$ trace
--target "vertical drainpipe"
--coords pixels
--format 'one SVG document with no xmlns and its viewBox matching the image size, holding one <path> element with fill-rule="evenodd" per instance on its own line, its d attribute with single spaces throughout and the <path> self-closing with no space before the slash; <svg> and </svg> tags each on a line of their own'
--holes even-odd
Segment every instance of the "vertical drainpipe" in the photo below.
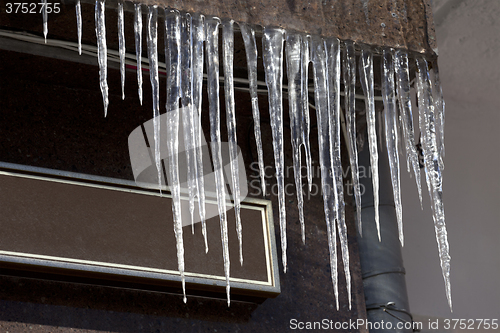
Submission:
<svg viewBox="0 0 500 333">
<path fill-rule="evenodd" d="M 363 236 L 358 235 L 358 240 L 360 252 L 361 267 L 368 321 L 374 324 L 372 328 L 368 327 L 371 332 L 412 332 L 412 329 L 405 329 L 403 324 L 412 322 L 406 288 L 405 273 L 399 239 L 395 207 L 392 190 L 388 160 L 380 146 L 378 147 L 379 155 L 380 198 L 379 213 L 380 220 L 381 242 L 379 242 L 375 222 L 373 192 L 368 144 L 366 143 L 363 150 L 359 154 L 359 161 L 360 171 L 366 171 L 364 177 L 360 177 L 362 196 L 362 220 Z M 398 325 L 403 325 L 401 329 L 397 329 Z M 392 328 L 388 328 L 389 324 Z"/>
</svg>

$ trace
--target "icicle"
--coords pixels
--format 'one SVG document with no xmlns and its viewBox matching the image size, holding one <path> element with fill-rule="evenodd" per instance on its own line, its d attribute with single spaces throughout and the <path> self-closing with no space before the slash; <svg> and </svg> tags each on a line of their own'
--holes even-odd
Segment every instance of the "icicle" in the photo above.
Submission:
<svg viewBox="0 0 500 333">
<path fill-rule="evenodd" d="M 420 128 L 422 139 L 422 144 L 427 185 L 431 200 L 431 204 L 440 260 L 447 298 L 451 311 L 452 307 L 450 275 L 450 264 L 451 258 L 449 254 L 449 248 L 442 197 L 443 193 L 442 186 L 442 174 L 436 128 L 436 116 L 430 82 L 427 62 L 424 58 L 417 57 L 417 64 L 418 71 L 417 76 L 419 115 Z"/>
<path fill-rule="evenodd" d="M 221 21 L 217 18 L 206 19 L 206 50 L 208 69 L 208 88 L 210 121 L 211 143 L 213 161 L 215 173 L 216 188 L 218 207 L 220 219 L 222 244 L 223 248 L 224 268 L 226 280 L 226 288 L 228 307 L 230 304 L 230 286 L 229 282 L 230 264 L 228 241 L 225 189 L 222 161 L 220 127 L 219 85 L 219 62 L 218 39 L 218 28 Z"/>
<path fill-rule="evenodd" d="M 318 37 L 314 37 L 311 42 L 311 60 L 313 64 L 314 80 L 315 102 L 317 118 L 318 130 L 319 157 L 321 173 L 321 183 L 324 207 L 330 258 L 331 275 L 336 303 L 337 310 L 339 309 L 337 257 L 336 226 L 335 222 L 336 214 L 337 188 L 335 184 L 332 151 L 330 143 L 331 141 L 329 101 L 328 89 L 326 52 L 323 41 Z"/>
<path fill-rule="evenodd" d="M 445 110 L 445 102 L 443 96 L 442 89 L 439 76 L 439 71 L 437 61 L 436 59 L 433 63 L 432 67 L 434 75 L 432 82 L 431 80 L 432 85 L 433 97 L 435 105 L 436 131 L 436 136 L 438 148 L 439 155 L 440 159 L 439 160 L 441 169 L 444 170 L 444 164 L 443 159 L 445 154 L 444 137 Z"/>
<path fill-rule="evenodd" d="M 282 89 L 282 70 L 283 48 L 283 30 L 276 28 L 264 28 L 263 35 L 263 59 L 266 78 L 266 82 L 268 89 L 269 107 L 273 141 L 274 154 L 278 189 L 280 229 L 281 233 L 282 260 L 284 272 L 286 273 L 287 267 L 287 260 L 286 251 L 287 247 L 286 228 L 285 194 L 284 189 L 284 163 L 283 140 Z"/>
<path fill-rule="evenodd" d="M 159 85 L 158 66 L 157 43 L 157 21 L 158 15 L 156 6 L 151 6 L 148 11 L 147 32 L 147 40 L 150 80 L 152 89 L 153 107 L 153 121 L 154 143 L 154 151 L 156 168 L 157 168 L 158 183 L 160 194 L 162 193 L 162 169 L 160 153 L 160 122 L 159 99 Z"/>
<path fill-rule="evenodd" d="M 141 106 L 142 104 L 143 97 L 142 84 L 143 82 L 142 77 L 142 15 L 141 4 L 134 4 L 135 9 L 134 16 L 134 24 L 135 42 L 137 65 L 137 71 L 138 93 Z"/>
<path fill-rule="evenodd" d="M 189 207 L 191 222 L 192 233 L 194 234 L 194 219 L 195 197 L 197 194 L 196 171 L 194 144 L 193 110 L 192 97 L 193 84 L 192 79 L 192 19 L 189 13 L 182 16 L 181 21 L 181 25 L 180 48 L 181 52 L 180 61 L 180 76 L 182 112 L 184 140 L 187 168 L 187 177 L 189 201 Z"/>
<path fill-rule="evenodd" d="M 356 138 L 356 119 L 355 100 L 356 66 L 354 44 L 350 41 L 345 42 L 344 67 L 344 73 L 345 111 L 347 121 L 348 145 L 353 186 L 357 213 L 358 230 L 361 236 L 362 235 L 361 212 L 361 196 L 359 180 L 359 172 L 357 151 Z"/>
<path fill-rule="evenodd" d="M 236 125 L 235 113 L 234 96 L 233 71 L 234 45 L 234 34 L 233 21 L 229 20 L 223 23 L 223 56 L 225 96 L 226 114 L 226 119 L 228 135 L 228 139 L 230 160 L 231 176 L 233 187 L 233 195 L 237 234 L 239 243 L 239 255 L 240 265 L 243 265 L 242 242 L 242 230 L 240 214 L 240 199 L 239 176 L 237 148 Z"/>
<path fill-rule="evenodd" d="M 349 263 L 349 256 L 347 234 L 347 229 L 345 219 L 345 207 L 343 189 L 343 178 L 341 158 L 340 123 L 340 46 L 338 39 L 328 40 L 326 49 L 327 53 L 328 84 L 329 104 L 330 108 L 329 112 L 330 118 L 329 122 L 330 126 L 330 148 L 332 151 L 332 159 L 335 182 L 334 187 L 335 185 L 337 190 L 336 211 L 336 217 L 338 225 L 339 240 L 340 240 L 346 285 L 349 303 L 349 309 L 351 309 L 351 279 Z"/>
<path fill-rule="evenodd" d="M 244 42 L 245 47 L 248 71 L 249 85 L 250 95 L 251 99 L 254 124 L 254 134 L 257 148 L 259 169 L 261 182 L 262 194 L 264 197 L 266 194 L 265 171 L 264 166 L 260 124 L 260 113 L 258 104 L 257 85 L 257 49 L 254 30 L 251 26 L 241 23 L 239 25 Z"/>
<path fill-rule="evenodd" d="M 195 175 L 197 182 L 197 190 L 199 209 L 199 213 L 202 225 L 202 233 L 204 237 L 205 245 L 205 251 L 208 252 L 208 247 L 205 218 L 205 202 L 204 179 L 203 171 L 202 148 L 201 110 L 203 77 L 203 64 L 204 60 L 203 47 L 203 43 L 205 39 L 205 33 L 204 16 L 196 15 L 192 17 L 192 58 L 193 102 L 193 126 L 195 150 L 195 158 L 196 164 Z M 198 114 L 198 119 L 194 118 Z"/>
<path fill-rule="evenodd" d="M 372 179 L 374 199 L 375 222 L 376 224 L 379 242 L 381 240 L 379 218 L 379 187 L 378 164 L 377 133 L 376 135 L 376 119 L 375 110 L 374 89 L 373 60 L 373 53 L 367 48 L 362 48 L 360 60 L 361 61 L 361 65 L 359 69 L 360 73 L 360 81 L 365 95 L 366 113 L 368 132 L 368 139 L 370 154 L 370 159 Z"/>
<path fill-rule="evenodd" d="M 99 69 L 100 87 L 103 98 L 104 110 L 104 114 L 106 118 L 107 115 L 107 110 L 109 102 L 108 97 L 107 70 L 107 49 L 106 40 L 105 17 L 105 5 L 104 0 L 97 0 L 95 7 L 95 13 L 96 31 Z"/>
<path fill-rule="evenodd" d="M 406 151 L 406 146 L 405 144 L 407 136 L 405 127 L 403 124 L 403 119 L 402 115 L 401 106 L 400 106 L 396 108 L 397 127 L 398 131 L 398 142 L 399 146 L 398 149 L 399 153 L 405 156 L 406 164 L 407 168 L 407 172 L 410 173 L 410 178 L 411 176 L 410 163 L 409 157 L 407 154 L 402 153 Z M 396 92 L 398 87 L 397 74 L 396 76 L 396 82 L 395 80 L 396 88 Z M 396 59 L 394 54 L 394 67 L 396 67 Z M 399 92 L 398 95 L 397 99 L 399 100 Z"/>
<path fill-rule="evenodd" d="M 301 115 L 303 128 L 302 129 L 303 141 L 305 152 L 305 156 L 307 173 L 308 187 L 310 193 L 312 190 L 312 160 L 309 136 L 310 134 L 310 126 L 309 103 L 309 84 L 308 80 L 309 54 L 309 38 L 302 38 L 301 53 L 301 89 L 302 107 L 302 111 Z"/>
<path fill-rule="evenodd" d="M 124 86 L 125 84 L 125 46 L 124 23 L 124 15 L 123 2 L 119 0 L 118 5 L 118 36 L 119 46 L 120 68 L 121 81 L 122 95 L 122 100 L 126 99 L 125 98 Z"/>
<path fill-rule="evenodd" d="M 77 0 L 75 7 L 76 13 L 77 26 L 78 44 L 79 55 L 81 55 L 81 47 L 82 27 L 82 22 L 81 9 L 81 5 L 80 0 Z"/>
<path fill-rule="evenodd" d="M 167 71 L 167 95 L 166 99 L 167 133 L 167 147 L 169 159 L 168 175 L 169 183 L 172 195 L 172 208 L 174 216 L 174 228 L 176 240 L 178 267 L 181 278 L 185 304 L 187 301 L 185 290 L 184 263 L 184 253 L 181 210 L 180 184 L 179 180 L 178 151 L 179 111 L 180 85 L 180 13 L 176 11 L 165 10 L 165 59 Z"/>
<path fill-rule="evenodd" d="M 418 191 L 421 207 L 422 205 L 421 180 L 420 175 L 420 171 L 414 135 L 412 107 L 410 95 L 409 73 L 408 64 L 408 58 L 406 52 L 400 51 L 399 50 L 395 52 L 395 70 L 397 81 L 397 91 L 398 95 L 401 119 L 401 128 L 403 129 L 405 144 L 407 160 L 410 160 L 413 170 Z"/>
<path fill-rule="evenodd" d="M 48 16 L 47 7 L 48 3 L 47 0 L 43 0 L 42 18 L 43 18 L 43 31 L 45 42 L 46 43 L 47 43 L 48 27 Z"/>
<path fill-rule="evenodd" d="M 301 174 L 301 156 L 300 147 L 303 143 L 303 126 L 302 122 L 303 100 L 301 95 L 302 91 L 301 61 L 302 37 L 300 34 L 287 33 L 286 38 L 286 59 L 287 65 L 288 87 L 289 110 L 293 161 L 293 165 L 298 205 L 299 217 L 301 228 L 302 241 L 305 245 L 305 227 L 303 209 L 302 179 Z"/>
<path fill-rule="evenodd" d="M 403 247 L 404 245 L 404 240 L 402 220 L 402 209 L 400 187 L 400 171 L 399 164 L 398 141 L 398 132 L 396 116 L 396 103 L 394 77 L 394 63 L 392 57 L 391 51 L 384 49 L 383 51 L 382 68 L 382 91 L 384 106 L 385 132 L 387 151 L 389 160 L 391 179 L 395 206 L 399 233 L 399 239 Z"/>
</svg>

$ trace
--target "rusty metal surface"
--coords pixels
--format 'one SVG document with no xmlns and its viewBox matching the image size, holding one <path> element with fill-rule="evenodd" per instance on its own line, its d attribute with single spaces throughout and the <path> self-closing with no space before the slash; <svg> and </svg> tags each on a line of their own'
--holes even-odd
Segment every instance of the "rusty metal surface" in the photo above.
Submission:
<svg viewBox="0 0 500 333">
<path fill-rule="evenodd" d="M 140 2 L 146 5 L 156 5 L 166 8 L 176 9 L 182 12 L 196 13 L 262 26 L 274 26 L 306 33 L 339 38 L 373 46 L 375 51 L 381 47 L 401 48 L 410 51 L 424 54 L 431 59 L 437 56 L 437 45 L 430 0 L 261 0 L 137 0 L 124 2 L 129 22 L 133 17 L 134 3 Z M 70 34 L 64 38 L 76 38 L 76 26 L 74 20 L 74 8 L 75 0 L 66 0 L 60 14 L 52 14 L 49 21 L 49 34 L 60 36 Z M 9 15 L 0 12 L 2 26 L 20 28 L 27 31 L 42 31 L 41 19 L 27 20 L 25 15 Z M 95 42 L 93 6 L 94 8 L 95 0 L 81 0 L 84 20 L 83 29 L 91 28 L 88 33 L 83 32 L 83 42 Z M 106 21 L 114 22 L 109 18 L 116 17 L 117 0 L 106 0 Z M 108 34 L 108 43 L 116 40 L 115 34 Z M 64 31 L 58 28 L 64 25 Z M 158 14 L 163 15 L 162 9 Z M 116 25 L 112 23 L 108 28 Z"/>
<path fill-rule="evenodd" d="M 206 1 L 194 0 L 137 0 L 148 5 L 156 5 L 188 12 L 233 19 L 238 22 L 244 22 L 264 26 L 276 26 L 286 29 L 295 30 L 311 34 L 317 34 L 327 37 L 337 37 L 344 40 L 352 40 L 356 42 L 377 46 L 401 48 L 435 57 L 436 44 L 434 27 L 429 0 L 314 0 L 310 1 L 304 0 L 210 0 Z"/>
</svg>

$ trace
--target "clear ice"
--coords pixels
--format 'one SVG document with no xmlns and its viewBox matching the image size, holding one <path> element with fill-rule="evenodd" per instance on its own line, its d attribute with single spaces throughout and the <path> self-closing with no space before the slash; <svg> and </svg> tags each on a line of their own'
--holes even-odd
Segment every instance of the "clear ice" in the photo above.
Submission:
<svg viewBox="0 0 500 333">
<path fill-rule="evenodd" d="M 439 160 L 441 169 L 444 170 L 444 164 L 443 159 L 445 154 L 444 137 L 445 110 L 445 102 L 443 96 L 442 89 L 439 76 L 439 71 L 437 61 L 436 59 L 432 64 L 432 70 L 433 76 L 431 76 L 431 80 L 433 95 L 433 99 L 435 104 L 436 122 L 436 136 L 438 148 L 439 156 Z"/>
<path fill-rule="evenodd" d="M 282 100 L 283 44 L 284 40 L 283 36 L 284 32 L 282 29 L 274 28 L 265 28 L 263 32 L 262 43 L 263 41 L 263 59 L 266 79 L 266 83 L 268 88 L 269 108 L 272 133 L 276 173 L 276 177 L 278 189 L 279 213 L 279 218 L 281 237 L 282 261 L 284 271 L 286 274 L 287 266 L 287 259 L 286 252 L 287 248 L 286 225 L 286 213 L 284 183 L 284 162 L 283 139 L 283 119 Z"/>
<path fill-rule="evenodd" d="M 184 297 L 182 298 L 185 304 L 187 301 L 185 289 L 184 265 L 184 251 L 182 225 L 180 185 L 179 176 L 178 151 L 179 115 L 180 81 L 180 46 L 181 42 L 180 29 L 180 15 L 178 11 L 166 9 L 165 12 L 165 58 L 167 73 L 167 86 L 166 105 L 167 127 L 168 174 L 169 184 L 172 196 L 172 207 L 174 219 L 174 227 L 176 242 L 178 263 L 178 267 L 181 278 Z"/>
<path fill-rule="evenodd" d="M 302 39 L 308 37 L 293 33 L 287 33 L 286 38 L 286 58 L 288 82 L 289 111 L 292 149 L 294 176 L 296 188 L 299 214 L 299 219 L 301 226 L 301 234 L 303 243 L 305 243 L 305 226 L 303 208 L 303 196 L 301 170 L 301 146 L 303 143 L 303 122 L 302 111 L 303 111 L 301 63 Z"/>
<path fill-rule="evenodd" d="M 43 0 L 42 18 L 43 18 L 43 31 L 45 42 L 45 43 L 47 42 L 48 28 L 48 16 L 47 7 L 48 3 L 47 0 Z"/>
<path fill-rule="evenodd" d="M 374 204 L 375 220 L 379 241 L 381 241 L 379 217 L 379 187 L 378 164 L 378 150 L 377 145 L 376 122 L 374 90 L 373 57 L 373 52 L 364 46 L 361 51 L 360 60 L 360 68 L 359 66 L 361 84 L 364 92 L 365 97 L 368 138 L 368 142 L 370 154 L 370 161 L 372 177 Z"/>
<path fill-rule="evenodd" d="M 229 280 L 230 268 L 226 208 L 225 187 L 222 160 L 221 147 L 220 122 L 219 87 L 219 66 L 218 33 L 220 22 L 219 18 L 206 18 L 206 53 L 208 68 L 207 72 L 208 80 L 209 111 L 212 155 L 215 174 L 217 200 L 220 219 L 221 233 L 221 237 L 223 249 L 224 271 L 225 271 L 227 300 L 228 306 L 230 305 L 230 285 Z"/>
<path fill-rule="evenodd" d="M 134 28 L 135 44 L 137 67 L 137 71 L 138 93 L 141 106 L 142 105 L 143 95 L 142 85 L 143 81 L 142 76 L 142 15 L 141 4 L 134 4 Z"/>
<path fill-rule="evenodd" d="M 436 118 L 436 114 L 432 90 L 434 87 L 431 86 L 427 61 L 421 57 L 417 57 L 416 61 L 418 70 L 417 75 L 417 90 L 419 110 L 419 121 L 422 140 L 422 147 L 424 155 L 424 160 L 426 179 L 428 189 L 430 197 L 436 236 L 441 267 L 445 285 L 445 289 L 450 311 L 452 307 L 450 273 L 450 264 L 451 258 L 449 252 L 449 246 L 445 221 L 444 208 L 442 197 L 443 196 L 442 181 L 442 160 L 440 154 L 438 143 L 438 133 L 436 130 L 436 123 L 441 120 Z"/>
<path fill-rule="evenodd" d="M 309 38 L 302 37 L 301 54 L 301 88 L 302 108 L 301 112 L 302 122 L 302 140 L 304 145 L 306 165 L 308 185 L 309 192 L 312 192 L 312 160 L 309 136 L 310 134 L 310 124 L 309 91 L 308 70 L 310 61 L 309 42 Z"/>
<path fill-rule="evenodd" d="M 197 195 L 196 170 L 196 166 L 194 146 L 194 129 L 193 125 L 194 121 L 193 115 L 192 92 L 193 88 L 192 75 L 192 16 L 188 13 L 181 16 L 180 65 L 180 82 L 181 88 L 182 116 L 184 140 L 186 158 L 188 191 L 189 201 L 189 208 L 191 220 L 192 233 L 194 234 L 194 220 L 195 198 Z"/>
<path fill-rule="evenodd" d="M 81 5 L 80 0 L 77 0 L 75 7 L 76 13 L 77 26 L 78 46 L 79 55 L 81 55 L 81 47 L 82 27 L 82 22 L 81 9 Z"/>
<path fill-rule="evenodd" d="M 202 142 L 201 113 L 203 77 L 204 52 L 205 30 L 204 16 L 198 15 L 192 15 L 192 67 L 192 77 L 193 83 L 192 87 L 193 113 L 193 127 L 195 151 L 195 162 L 196 164 L 195 175 L 197 183 L 197 193 L 198 197 L 199 213 L 202 225 L 202 233 L 204 237 L 205 247 L 205 252 L 208 252 L 208 247 L 205 217 L 205 202 L 204 179 L 203 169 L 202 148 Z"/>
<path fill-rule="evenodd" d="M 420 171 L 414 135 L 413 117 L 412 110 L 412 104 L 410 96 L 409 70 L 408 65 L 408 57 L 405 51 L 397 50 L 394 55 L 395 71 L 397 82 L 397 91 L 399 103 L 400 117 L 400 126 L 403 130 L 404 137 L 400 138 L 405 141 L 405 146 L 407 161 L 409 160 L 413 169 L 421 206 L 422 206 L 421 180 L 420 175 Z"/>
<path fill-rule="evenodd" d="M 382 63 L 382 93 L 384 105 L 385 132 L 387 151 L 389 162 L 391 178 L 399 235 L 399 239 L 402 246 L 404 245 L 404 241 L 402 215 L 402 208 L 400 188 L 400 172 L 398 146 L 398 131 L 396 109 L 395 82 L 394 79 L 394 63 L 391 51 L 384 49 Z"/>
<path fill-rule="evenodd" d="M 95 7 L 95 15 L 97 46 L 98 53 L 99 73 L 100 87 L 103 98 L 104 110 L 104 116 L 107 117 L 107 110 L 109 102 L 108 97 L 107 70 L 107 50 L 106 39 L 105 16 L 105 5 L 104 0 L 97 0 Z"/>
<path fill-rule="evenodd" d="M 119 47 L 120 69 L 121 82 L 122 94 L 122 100 L 126 99 L 125 98 L 125 45 L 124 22 L 124 15 L 123 2 L 119 0 L 118 5 L 118 35 Z"/>
<path fill-rule="evenodd" d="M 162 193 L 162 167 L 160 153 L 160 127 L 161 129 L 160 121 L 159 94 L 158 58 L 157 41 L 157 28 L 158 10 L 156 6 L 151 6 L 148 11 L 147 24 L 147 42 L 150 80 L 152 89 L 153 107 L 153 122 L 154 144 L 154 150 L 155 162 L 157 170 L 158 183 L 160 194 Z"/>
<path fill-rule="evenodd" d="M 347 125 L 348 147 L 349 151 L 350 163 L 356 207 L 358 230 L 362 236 L 361 211 L 361 194 L 359 180 L 359 175 L 358 158 L 356 136 L 357 138 L 356 125 L 355 94 L 356 76 L 356 60 L 355 56 L 354 43 L 346 40 L 345 45 L 343 69 L 344 76 L 345 110 Z"/>
<path fill-rule="evenodd" d="M 341 114 L 340 103 L 340 44 L 337 39 L 333 38 L 326 41 L 327 66 L 328 73 L 327 78 L 328 85 L 329 113 L 330 118 L 329 122 L 330 126 L 330 148 L 332 152 L 333 175 L 337 192 L 335 205 L 336 213 L 335 212 L 338 228 L 338 232 L 341 248 L 349 305 L 349 309 L 351 309 L 351 281 L 347 233 L 347 228 L 345 220 L 345 207 L 343 189 L 343 177 L 341 157 L 341 143 L 340 139 L 341 127 L 340 112 Z"/>
<path fill-rule="evenodd" d="M 337 310 L 339 309 L 338 292 L 337 246 L 336 224 L 337 212 L 337 191 L 336 182 L 334 174 L 331 140 L 330 104 L 328 90 L 328 81 L 327 56 L 324 43 L 322 39 L 318 37 L 313 37 L 310 44 L 311 54 L 310 58 L 313 65 L 315 100 L 318 128 L 319 159 L 321 172 L 321 183 L 326 225 L 327 225 L 327 234 L 330 258 L 331 275 L 336 303 Z"/>
<path fill-rule="evenodd" d="M 249 87 L 252 106 L 252 111 L 254 123 L 254 134 L 256 142 L 258 157 L 259 172 L 261 181 L 262 195 L 265 196 L 266 192 L 265 171 L 264 167 L 262 143 L 260 125 L 260 113 L 258 104 L 257 85 L 257 57 L 258 55 L 254 29 L 249 25 L 242 23 L 239 25 L 244 42 L 246 53 L 248 72 Z"/>
<path fill-rule="evenodd" d="M 236 132 L 235 106 L 234 97 L 233 66 L 234 52 L 234 29 L 232 20 L 223 21 L 222 27 L 223 37 L 223 57 L 225 98 L 226 116 L 230 161 L 231 176 L 233 187 L 233 195 L 237 234 L 239 245 L 239 255 L 240 265 L 243 265 L 242 242 L 242 228 L 240 214 L 240 196 L 239 179 L 238 156 L 238 150 Z"/>
</svg>

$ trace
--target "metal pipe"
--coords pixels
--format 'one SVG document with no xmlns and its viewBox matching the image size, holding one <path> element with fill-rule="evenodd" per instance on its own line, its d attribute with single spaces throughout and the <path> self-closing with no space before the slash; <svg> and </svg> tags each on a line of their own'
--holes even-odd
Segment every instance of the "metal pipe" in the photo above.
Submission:
<svg viewBox="0 0 500 333">
<path fill-rule="evenodd" d="M 406 288 L 405 273 L 398 234 L 397 223 L 388 160 L 382 153 L 379 158 L 380 196 L 379 214 L 380 218 L 381 243 L 378 239 L 375 221 L 373 191 L 372 184 L 369 151 L 366 143 L 364 148 L 359 154 L 360 171 L 366 170 L 365 177 L 359 177 L 362 191 L 362 206 L 363 236 L 358 236 L 362 276 L 367 310 L 367 320 L 373 325 L 366 327 L 372 332 L 412 332 L 412 328 L 406 329 L 412 322 Z M 379 153 L 382 147 L 378 147 Z"/>
</svg>

